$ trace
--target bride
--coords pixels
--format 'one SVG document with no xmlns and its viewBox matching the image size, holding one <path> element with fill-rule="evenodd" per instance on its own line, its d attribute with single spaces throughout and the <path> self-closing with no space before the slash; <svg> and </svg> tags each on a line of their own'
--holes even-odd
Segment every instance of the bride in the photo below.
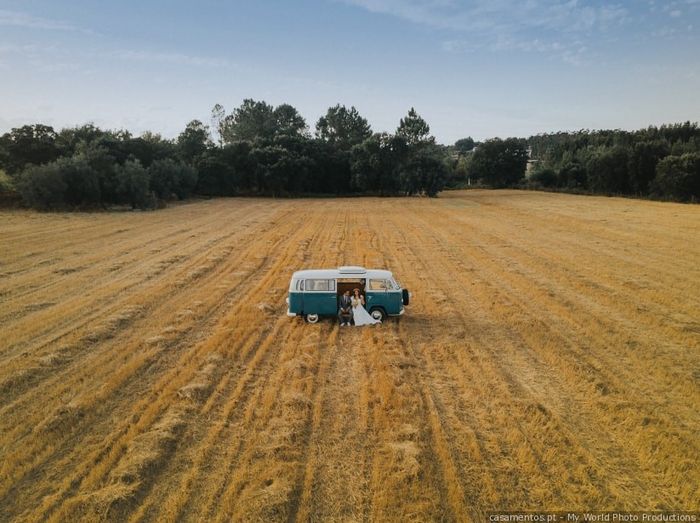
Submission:
<svg viewBox="0 0 700 523">
<path fill-rule="evenodd" d="M 365 303 L 364 297 L 360 293 L 359 289 L 355 287 L 351 301 L 353 314 L 353 318 L 355 326 L 370 325 L 381 323 L 381 321 L 375 319 L 368 313 L 364 307 Z"/>
</svg>

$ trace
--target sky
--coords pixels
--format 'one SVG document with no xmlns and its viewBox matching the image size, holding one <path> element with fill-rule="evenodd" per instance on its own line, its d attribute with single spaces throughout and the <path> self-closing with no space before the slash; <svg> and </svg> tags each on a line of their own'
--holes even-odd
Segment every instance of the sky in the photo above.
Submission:
<svg viewBox="0 0 700 523">
<path fill-rule="evenodd" d="M 209 124 L 211 108 L 218 102 L 229 112 L 246 98 L 295 105 L 311 128 L 327 108 L 338 103 L 356 107 L 376 131 L 392 131 L 412 106 L 424 117 L 439 142 L 446 144 L 470 135 L 478 140 L 576 129 L 636 129 L 664 123 L 700 120 L 700 0 L 621 0 L 613 3 L 596 0 L 194 0 L 93 0 L 0 0 L 0 133 L 21 125 L 40 122 L 59 128 L 92 122 L 103 128 L 127 129 L 136 134 L 149 130 L 173 139 L 194 118 Z"/>
</svg>

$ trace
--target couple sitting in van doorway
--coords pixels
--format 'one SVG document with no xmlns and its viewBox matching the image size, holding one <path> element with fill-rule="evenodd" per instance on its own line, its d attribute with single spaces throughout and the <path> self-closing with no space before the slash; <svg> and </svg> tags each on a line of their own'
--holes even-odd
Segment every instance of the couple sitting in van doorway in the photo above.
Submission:
<svg viewBox="0 0 700 523">
<path fill-rule="evenodd" d="M 338 314 L 339 320 L 341 326 L 347 326 L 353 324 L 356 326 L 371 325 L 381 323 L 381 320 L 374 319 L 365 308 L 365 301 L 364 297 L 360 292 L 359 288 L 354 288 L 352 296 L 347 289 L 339 299 L 339 310 Z"/>
</svg>

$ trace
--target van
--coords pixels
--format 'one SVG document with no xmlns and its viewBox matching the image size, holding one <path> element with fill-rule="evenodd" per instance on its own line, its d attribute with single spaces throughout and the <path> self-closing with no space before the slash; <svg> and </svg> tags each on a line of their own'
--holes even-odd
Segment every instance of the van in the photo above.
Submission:
<svg viewBox="0 0 700 523">
<path fill-rule="evenodd" d="M 386 317 L 403 315 L 405 311 L 404 307 L 409 304 L 410 294 L 398 284 L 390 271 L 352 266 L 344 266 L 336 269 L 301 270 L 293 273 L 290 283 L 287 301 L 288 306 L 287 315 L 291 317 L 302 316 L 310 323 L 316 323 L 321 316 L 336 316 L 339 309 L 339 298 L 344 292 L 359 288 L 360 292 L 365 298 L 365 307 L 373 318 L 383 321 Z"/>
</svg>

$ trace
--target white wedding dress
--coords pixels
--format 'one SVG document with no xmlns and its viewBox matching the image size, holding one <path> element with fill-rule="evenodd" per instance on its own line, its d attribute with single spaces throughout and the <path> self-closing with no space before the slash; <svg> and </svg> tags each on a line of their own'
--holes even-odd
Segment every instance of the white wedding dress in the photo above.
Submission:
<svg viewBox="0 0 700 523">
<path fill-rule="evenodd" d="M 367 311 L 362 304 L 360 299 L 351 298 L 354 324 L 355 326 L 372 325 L 382 322 L 373 318 Z"/>
</svg>

